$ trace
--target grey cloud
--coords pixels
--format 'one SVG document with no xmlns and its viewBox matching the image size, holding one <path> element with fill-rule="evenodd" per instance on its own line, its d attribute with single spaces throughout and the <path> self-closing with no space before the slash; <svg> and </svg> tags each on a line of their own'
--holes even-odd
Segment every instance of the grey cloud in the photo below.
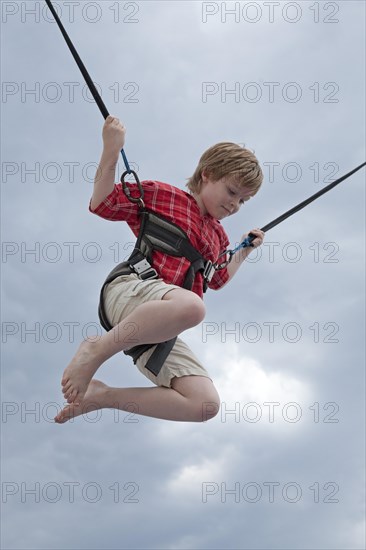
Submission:
<svg viewBox="0 0 366 550">
<path fill-rule="evenodd" d="M 233 401 L 225 403 L 226 410 L 239 404 L 240 422 L 228 413 L 202 425 L 177 424 L 109 411 L 58 427 L 49 421 L 55 403 L 61 407 L 60 379 L 82 336 L 82 326 L 96 321 L 99 287 L 116 262 L 112 246 L 133 242 L 132 234 L 124 224 L 110 224 L 88 213 L 93 168 L 87 164 L 99 161 L 103 121 L 95 105 L 83 97 L 83 81 L 55 25 L 29 16 L 22 23 L 20 13 L 3 21 L 3 81 L 19 86 L 2 104 L 3 152 L 2 219 L 3 241 L 20 246 L 3 260 L 2 330 L 18 329 L 16 334 L 4 334 L 2 360 L 2 396 L 3 518 L 2 541 L 4 548 L 163 548 L 167 549 L 256 548 L 363 548 L 363 480 L 364 340 L 364 172 L 358 174 L 303 211 L 268 233 L 266 243 L 277 243 L 271 263 L 269 245 L 263 247 L 261 260 L 247 262 L 227 289 L 206 294 L 207 322 L 220 329 L 204 343 L 200 326 L 184 336 Z M 137 2 L 119 12 L 120 17 L 136 17 L 139 23 L 113 23 L 117 3 L 101 2 L 102 18 L 93 24 L 79 16 L 72 23 L 62 2 L 64 21 L 110 111 L 125 121 L 128 132 L 126 151 L 144 179 L 161 179 L 183 188 L 204 148 L 224 139 L 247 144 L 266 165 L 264 187 L 237 216 L 224 223 L 233 245 L 244 232 L 266 223 L 319 189 L 327 177 L 338 177 L 364 160 L 364 91 L 359 74 L 364 62 L 364 4 L 351 1 L 324 4 L 302 1 L 302 17 L 297 24 L 288 23 L 279 15 L 272 24 L 264 16 L 257 24 L 221 22 L 220 13 L 203 22 L 200 2 Z M 296 401 L 299 392 L 303 416 L 297 424 L 279 418 L 270 424 L 262 401 L 263 418 L 255 424 L 243 419 L 243 407 L 263 395 L 258 379 L 267 382 L 272 401 Z M 97 376 L 114 386 L 149 385 L 122 354 L 104 364 Z M 303 490 L 299 501 L 292 504 L 282 497 L 283 486 L 293 481 Z M 264 334 L 256 344 L 245 340 L 242 330 L 248 322 L 259 325 Z M 302 336 L 296 344 L 285 340 L 282 327 L 291 322 L 301 326 Z M 257 483 L 263 492 L 257 503 L 245 501 L 245 483 Z M 101 258 L 96 263 L 83 257 L 83 246 L 95 242 L 100 246 Z M 48 322 L 60 326 L 60 341 L 51 342 L 55 332 L 41 333 Z M 280 482 L 274 503 L 269 502 L 266 482 Z M 242 377 L 229 387 L 226 381 L 242 360 Z M 202 503 L 204 482 L 219 490 Z M 280 323 L 273 343 L 268 339 L 269 322 Z M 21 256 L 21 242 L 27 251 L 39 245 L 40 261 L 32 254 Z M 239 482 L 239 500 L 222 490 L 221 482 L 230 490 Z M 298 103 L 283 99 L 283 93 L 294 94 L 298 89 L 302 95 Z M 65 242 L 80 243 L 71 262 Z M 339 23 L 323 23 L 334 6 Z M 215 93 L 203 99 L 204 83 L 212 83 Z M 40 341 L 27 331 L 40 322 Z M 302 252 L 298 262 L 290 261 L 297 248 L 288 244 L 295 242 Z M 39 182 L 28 172 L 39 162 Z M 39 482 L 40 503 L 29 492 Z M 326 342 L 336 324 L 338 342 Z M 300 166 L 300 179 L 292 182 L 295 172 L 290 163 Z M 79 323 L 71 340 L 67 323 Z M 323 502 L 334 490 L 338 503 Z M 239 342 L 229 332 L 239 323 Z M 258 377 L 251 387 L 245 369 Z M 75 502 L 70 502 L 70 486 L 75 482 Z M 257 89 L 263 96 L 256 103 L 250 100 Z M 323 422 L 333 410 L 337 423 Z M 274 87 L 274 102 L 269 101 L 270 84 Z M 318 5 L 320 22 L 312 22 Z M 338 404 L 339 411 L 324 406 L 328 403 Z M 49 101 L 55 92 L 60 93 L 59 101 Z M 271 179 L 269 163 L 277 163 Z M 40 102 L 28 92 L 33 86 Z M 102 498 L 92 502 L 99 487 Z M 60 261 L 49 261 L 60 250 Z M 4 162 L 10 171 L 4 181 Z M 137 102 L 127 102 L 132 91 Z M 338 102 L 328 103 L 330 92 Z M 70 163 L 77 163 L 71 178 Z"/>
</svg>

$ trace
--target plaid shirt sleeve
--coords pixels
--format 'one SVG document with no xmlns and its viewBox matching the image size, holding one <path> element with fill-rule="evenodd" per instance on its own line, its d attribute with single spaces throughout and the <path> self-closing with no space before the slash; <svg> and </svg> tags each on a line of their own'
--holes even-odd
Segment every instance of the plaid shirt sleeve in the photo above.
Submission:
<svg viewBox="0 0 366 550">
<path fill-rule="evenodd" d="M 115 184 L 113 191 L 93 210 L 91 208 L 91 199 L 89 203 L 89 211 L 105 219 L 113 221 L 126 221 L 130 222 L 134 220 L 137 222 L 138 208 L 136 204 L 129 201 L 122 189 L 122 184 Z M 133 196 L 137 196 L 137 192 L 134 190 L 131 194 Z"/>
</svg>

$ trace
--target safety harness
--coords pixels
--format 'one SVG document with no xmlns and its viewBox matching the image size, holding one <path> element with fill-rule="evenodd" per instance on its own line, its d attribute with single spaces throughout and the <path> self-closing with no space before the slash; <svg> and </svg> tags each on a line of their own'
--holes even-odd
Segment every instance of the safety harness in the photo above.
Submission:
<svg viewBox="0 0 366 550">
<path fill-rule="evenodd" d="M 139 208 L 138 212 L 141 219 L 139 234 L 133 251 L 129 258 L 115 267 L 108 275 L 101 289 L 98 312 L 100 321 L 104 329 L 108 331 L 113 328 L 107 317 L 104 306 L 104 292 L 107 286 L 119 276 L 134 273 L 142 280 L 157 279 L 159 276 L 152 263 L 153 251 L 160 251 L 171 256 L 184 257 L 190 262 L 182 287 L 188 290 L 192 288 L 197 272 L 201 272 L 203 277 L 203 291 L 205 291 L 215 272 L 216 267 L 210 260 L 206 260 L 191 244 L 184 230 L 164 217 L 146 208 L 143 199 L 143 189 L 137 175 L 133 172 L 140 194 L 138 198 L 131 196 L 130 190 L 124 178 L 128 174 L 127 170 L 121 177 L 122 186 L 127 197 L 131 202 L 137 203 Z M 139 357 L 154 346 L 156 347 L 145 366 L 151 372 L 157 377 L 176 340 L 176 337 L 172 339 L 158 344 L 154 343 L 138 345 L 124 351 L 125 355 L 131 355 L 135 364 Z"/>
</svg>

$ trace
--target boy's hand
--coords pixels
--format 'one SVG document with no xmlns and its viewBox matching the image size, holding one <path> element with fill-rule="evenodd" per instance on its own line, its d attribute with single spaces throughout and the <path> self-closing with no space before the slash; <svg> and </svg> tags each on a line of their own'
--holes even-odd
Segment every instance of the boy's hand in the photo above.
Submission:
<svg viewBox="0 0 366 550">
<path fill-rule="evenodd" d="M 105 121 L 103 128 L 102 136 L 105 150 L 110 153 L 118 155 L 121 150 L 124 146 L 126 129 L 117 117 L 109 115 Z"/>
<path fill-rule="evenodd" d="M 258 228 L 251 230 L 250 232 L 243 235 L 241 242 L 250 234 L 252 234 L 256 236 L 256 238 L 252 241 L 251 246 L 252 248 L 256 248 L 262 245 L 264 239 L 265 233 Z"/>
<path fill-rule="evenodd" d="M 250 234 L 255 235 L 256 238 L 253 240 L 251 246 L 239 249 L 232 257 L 230 262 L 227 267 L 229 278 L 227 282 L 231 280 L 242 264 L 245 260 L 255 248 L 259 247 L 263 242 L 265 234 L 262 230 L 258 228 L 244 234 L 241 239 L 242 243 Z"/>
</svg>

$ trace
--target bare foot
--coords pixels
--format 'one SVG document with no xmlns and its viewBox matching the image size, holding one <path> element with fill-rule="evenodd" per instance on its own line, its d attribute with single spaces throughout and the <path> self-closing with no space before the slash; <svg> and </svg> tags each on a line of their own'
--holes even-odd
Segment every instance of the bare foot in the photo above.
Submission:
<svg viewBox="0 0 366 550">
<path fill-rule="evenodd" d="M 109 387 L 101 382 L 95 379 L 91 380 L 83 400 L 78 406 L 74 403 L 65 406 L 64 408 L 54 419 L 56 423 L 64 423 L 72 418 L 103 408 L 107 406 L 106 397 L 106 391 Z"/>
<path fill-rule="evenodd" d="M 85 340 L 80 345 L 78 350 L 70 363 L 64 372 L 61 383 L 64 396 L 68 403 L 80 404 L 86 393 L 90 381 L 101 364 L 101 361 L 96 352 L 96 342 L 92 342 Z"/>
</svg>

